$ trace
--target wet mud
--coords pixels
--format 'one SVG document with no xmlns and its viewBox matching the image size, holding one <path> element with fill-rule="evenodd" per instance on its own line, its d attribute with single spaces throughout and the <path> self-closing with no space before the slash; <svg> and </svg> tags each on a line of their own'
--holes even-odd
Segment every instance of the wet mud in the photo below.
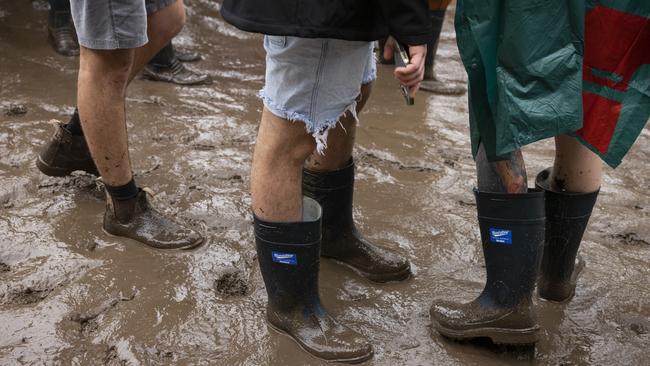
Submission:
<svg viewBox="0 0 650 366">
<path fill-rule="evenodd" d="M 158 192 L 153 203 L 162 210 L 203 232 L 208 243 L 195 251 L 174 253 L 156 251 L 129 240 L 109 237 L 102 232 L 103 196 L 92 176 L 80 174 L 64 178 L 45 177 L 33 166 L 37 152 L 53 133 L 52 120 L 65 121 L 75 106 L 77 59 L 57 56 L 46 43 L 44 2 L 0 0 L 0 231 L 0 364 L 126 365 L 324 365 L 300 350 L 293 342 L 269 329 L 264 321 L 265 291 L 256 262 L 249 205 L 249 168 L 261 105 L 255 94 L 262 87 L 264 54 L 259 36 L 243 33 L 226 24 L 218 15 L 218 3 L 206 0 L 188 2 L 188 25 L 177 39 L 178 47 L 202 51 L 205 60 L 188 65 L 211 73 L 213 85 L 186 88 L 137 79 L 130 88 L 127 108 L 132 158 L 138 182 Z M 411 261 L 416 276 L 403 283 L 380 285 L 369 283 L 345 267 L 324 259 L 321 266 L 321 290 L 324 302 L 335 317 L 371 338 L 376 354 L 367 365 L 501 365 L 505 364 L 646 365 L 650 347 L 650 165 L 650 130 L 646 127 L 627 159 L 616 171 L 606 169 L 603 188 L 581 251 L 587 263 L 572 303 L 561 305 L 535 300 L 541 331 L 538 347 L 525 349 L 498 348 L 482 341 L 461 344 L 449 341 L 430 331 L 429 306 L 438 298 L 469 301 L 481 290 L 485 277 L 472 192 L 475 171 L 468 139 L 467 96 L 417 95 L 415 107 L 406 107 L 388 66 L 382 66 L 366 110 L 362 113 L 355 156 L 358 166 L 354 214 L 361 230 L 371 239 L 403 252 Z M 444 25 L 436 69 L 440 79 L 462 82 L 466 80 L 455 44 L 451 11 Z M 553 142 L 545 141 L 524 148 L 530 183 L 537 172 L 553 164 Z"/>
</svg>

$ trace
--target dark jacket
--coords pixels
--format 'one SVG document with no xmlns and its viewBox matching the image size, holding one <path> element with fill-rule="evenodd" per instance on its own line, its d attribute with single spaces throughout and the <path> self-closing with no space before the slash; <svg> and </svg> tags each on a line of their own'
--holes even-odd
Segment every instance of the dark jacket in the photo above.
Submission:
<svg viewBox="0 0 650 366">
<path fill-rule="evenodd" d="M 221 9 L 221 13 L 225 20 L 244 31 L 275 35 L 296 36 L 306 38 L 330 38 L 361 41 L 373 41 L 391 35 L 404 44 L 417 45 L 424 44 L 430 41 L 432 37 L 428 0 L 224 0 Z"/>
</svg>

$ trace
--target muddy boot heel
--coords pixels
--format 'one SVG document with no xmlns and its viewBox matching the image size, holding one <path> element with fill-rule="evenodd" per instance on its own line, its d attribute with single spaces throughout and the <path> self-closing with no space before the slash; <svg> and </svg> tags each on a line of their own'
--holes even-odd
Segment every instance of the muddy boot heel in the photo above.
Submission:
<svg viewBox="0 0 650 366">
<path fill-rule="evenodd" d="M 58 177 L 70 175 L 74 171 L 80 170 L 98 176 L 98 172 L 91 155 L 83 135 L 80 136 L 74 135 L 67 129 L 63 123 L 57 122 L 55 128 L 55 132 L 51 139 L 42 149 L 36 159 L 36 166 L 45 175 Z"/>
<path fill-rule="evenodd" d="M 411 276 L 410 262 L 396 252 L 380 247 L 367 240 L 356 228 L 353 218 L 352 210 L 354 186 L 354 164 L 351 159 L 347 166 L 339 170 L 326 172 L 319 172 L 303 169 L 303 193 L 307 196 L 313 198 L 323 207 L 323 232 L 321 252 L 322 257 L 330 258 L 349 267 L 362 276 L 374 282 L 382 283 L 394 281 L 403 281 Z"/>
</svg>

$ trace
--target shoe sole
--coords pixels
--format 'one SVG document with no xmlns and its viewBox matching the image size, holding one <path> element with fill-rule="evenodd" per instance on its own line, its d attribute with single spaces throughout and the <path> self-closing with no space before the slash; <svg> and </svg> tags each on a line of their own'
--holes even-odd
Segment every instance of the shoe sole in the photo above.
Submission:
<svg viewBox="0 0 650 366">
<path fill-rule="evenodd" d="M 434 94 L 443 95 L 462 95 L 466 93 L 466 89 L 460 85 L 456 84 L 457 83 L 452 83 L 445 85 L 441 82 L 442 86 L 438 86 L 431 82 L 423 81 L 420 86 L 420 89 L 424 91 L 430 92 Z"/>
<path fill-rule="evenodd" d="M 110 233 L 104 228 L 102 227 L 103 232 L 110 237 L 126 239 L 136 242 L 141 245 L 143 245 L 149 248 L 166 251 L 188 251 L 196 248 L 204 244 L 205 240 L 203 237 L 191 244 L 187 246 L 172 248 L 162 248 L 149 245 L 143 242 L 141 242 L 135 239 L 131 238 L 125 236 L 117 235 Z"/>
<path fill-rule="evenodd" d="M 279 328 L 271 323 L 267 319 L 267 324 L 274 330 L 280 334 L 294 341 L 303 351 L 312 356 L 320 360 L 325 361 L 329 363 L 342 363 L 355 364 L 363 362 L 368 360 L 372 358 L 374 354 L 374 351 L 362 356 L 351 358 L 328 359 L 322 358 L 312 353 L 302 344 L 294 337 L 286 331 Z"/>
<path fill-rule="evenodd" d="M 199 81 L 191 82 L 178 82 L 173 79 L 166 78 L 157 76 L 157 75 L 146 72 L 143 71 L 142 76 L 144 79 L 152 81 L 169 83 L 182 86 L 193 86 L 209 84 L 210 80 L 209 76 L 207 76 L 203 79 Z"/>
<path fill-rule="evenodd" d="M 39 170 L 44 174 L 48 176 L 57 177 L 61 177 L 70 175 L 73 171 L 83 171 L 89 174 L 93 175 L 98 176 L 98 172 L 92 172 L 81 169 L 60 168 L 49 165 L 42 160 L 39 155 L 36 160 L 36 165 Z"/>
<path fill-rule="evenodd" d="M 448 338 L 461 341 L 479 338 L 489 338 L 494 344 L 519 346 L 532 345 L 537 342 L 537 334 L 539 330 L 539 326 L 521 329 L 495 328 L 490 327 L 462 330 L 456 330 L 444 327 L 434 321 L 433 326 L 440 334 Z"/>
<path fill-rule="evenodd" d="M 349 268 L 353 271 L 360 276 L 365 278 L 373 282 L 383 284 L 393 282 L 400 282 L 406 280 L 411 277 L 411 270 L 409 265 L 406 269 L 397 272 L 385 274 L 375 274 L 364 271 L 350 264 L 332 257 L 323 256 L 323 257 Z"/>
</svg>

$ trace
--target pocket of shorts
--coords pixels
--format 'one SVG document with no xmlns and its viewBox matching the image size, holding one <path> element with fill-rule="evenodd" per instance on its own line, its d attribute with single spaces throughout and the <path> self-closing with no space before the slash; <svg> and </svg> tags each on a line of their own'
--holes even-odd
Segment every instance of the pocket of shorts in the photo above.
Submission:
<svg viewBox="0 0 650 366">
<path fill-rule="evenodd" d="M 286 36 L 282 36 L 266 35 L 267 39 L 269 43 L 269 45 L 275 48 L 280 49 L 285 47 L 287 42 L 287 38 Z"/>
</svg>

